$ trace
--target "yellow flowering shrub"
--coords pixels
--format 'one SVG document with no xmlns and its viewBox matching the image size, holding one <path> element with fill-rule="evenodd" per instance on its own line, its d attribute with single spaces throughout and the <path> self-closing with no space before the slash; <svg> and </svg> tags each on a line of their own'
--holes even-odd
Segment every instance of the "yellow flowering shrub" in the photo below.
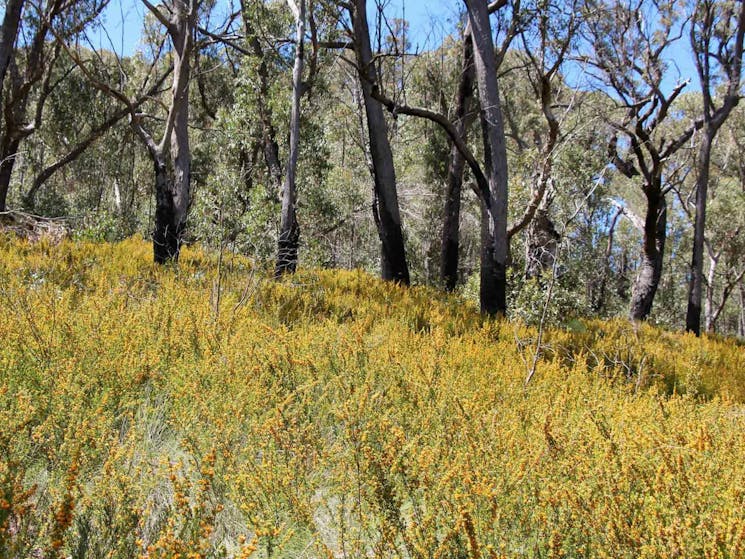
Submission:
<svg viewBox="0 0 745 559">
<path fill-rule="evenodd" d="M 745 349 L 733 340 L 693 337 L 620 322 L 589 321 L 571 330 L 546 331 L 533 379 L 524 385 L 533 357 L 536 330 L 517 324 L 484 320 L 468 302 L 423 288 L 403 289 L 357 271 L 304 271 L 277 283 L 245 259 L 185 249 L 179 267 L 154 267 L 149 246 L 139 238 L 109 245 L 65 242 L 56 246 L 0 238 L 0 557 L 212 558 L 325 557 L 485 558 L 538 557 L 656 558 L 745 557 Z"/>
</svg>

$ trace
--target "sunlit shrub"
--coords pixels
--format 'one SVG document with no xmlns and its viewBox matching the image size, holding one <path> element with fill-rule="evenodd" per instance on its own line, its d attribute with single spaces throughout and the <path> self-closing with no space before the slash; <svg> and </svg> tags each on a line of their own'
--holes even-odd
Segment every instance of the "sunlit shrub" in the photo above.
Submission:
<svg viewBox="0 0 745 559">
<path fill-rule="evenodd" d="M 219 268 L 216 256 L 188 247 L 178 267 L 154 267 L 150 247 L 138 238 L 111 244 L 28 244 L 4 237 L 0 247 L 0 557 L 473 557 L 742 557 L 745 552 L 745 351 L 732 340 L 693 337 L 622 322 L 589 321 L 547 331 L 539 347 L 532 326 L 481 319 L 474 304 L 424 288 L 404 289 L 357 271 L 304 271 L 276 283 L 245 259 L 225 253 Z M 538 348 L 537 372 L 526 387 L 524 380 Z"/>
</svg>

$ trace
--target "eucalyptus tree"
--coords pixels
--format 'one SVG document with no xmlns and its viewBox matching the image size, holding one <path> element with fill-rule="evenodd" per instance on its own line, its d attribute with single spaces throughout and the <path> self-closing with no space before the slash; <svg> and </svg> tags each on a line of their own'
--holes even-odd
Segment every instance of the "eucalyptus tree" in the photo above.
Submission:
<svg viewBox="0 0 745 559">
<path fill-rule="evenodd" d="M 201 0 L 172 0 L 155 6 L 148 0 L 141 0 L 149 12 L 166 32 L 165 36 L 170 42 L 170 57 L 172 62 L 168 72 L 172 74 L 171 92 L 161 137 L 157 142 L 152 131 L 145 121 L 151 116 L 138 111 L 136 101 L 119 87 L 97 77 L 90 60 L 86 62 L 69 47 L 65 47 L 67 52 L 95 86 L 123 104 L 128 111 L 131 126 L 146 148 L 154 168 L 156 206 L 153 239 L 154 262 L 162 264 L 178 260 L 191 199 L 191 152 L 189 142 L 189 87 Z M 151 71 L 156 67 L 164 45 L 163 41 L 158 48 L 151 67 Z"/>
<path fill-rule="evenodd" d="M 380 87 L 379 79 L 371 46 L 369 27 L 367 19 L 367 0 L 353 0 L 347 4 L 351 25 L 351 36 L 361 88 L 366 118 L 372 167 L 374 178 L 374 192 L 373 213 L 381 244 L 381 274 L 383 279 L 409 285 L 409 276 L 397 190 L 395 168 L 383 108 L 373 97 Z"/>
<path fill-rule="evenodd" d="M 428 119 L 441 126 L 462 155 L 473 174 L 476 183 L 474 188 L 481 204 L 480 306 L 483 313 L 494 317 L 506 314 L 506 275 L 508 260 L 507 205 L 508 186 L 506 141 L 498 82 L 497 69 L 499 53 L 504 53 L 515 34 L 515 23 L 520 19 L 513 17 L 499 52 L 495 51 L 489 14 L 506 6 L 508 2 L 497 1 L 491 4 L 477 0 L 467 0 L 466 5 L 470 32 L 463 38 L 473 42 L 475 76 L 479 97 L 479 110 L 484 150 L 484 166 L 479 162 L 465 140 L 462 131 L 445 115 L 427 108 L 410 106 L 390 98 L 377 88 L 372 89 L 371 95 L 394 114 L 405 114 Z M 513 14 L 519 13 L 520 0 L 515 0 L 510 7 Z"/>
<path fill-rule="evenodd" d="M 494 52 L 494 46 L 487 2 L 479 0 L 465 0 L 473 44 L 474 62 L 480 107 L 480 118 L 484 145 L 485 173 L 487 180 L 487 188 L 482 197 L 482 242 L 480 298 L 483 313 L 491 315 L 505 315 L 507 306 L 506 300 L 508 253 L 507 219 L 508 189 L 508 176 L 506 143 Z"/>
<path fill-rule="evenodd" d="M 147 148 L 154 165 L 156 201 L 155 226 L 153 237 L 154 259 L 157 263 L 177 261 L 190 205 L 191 167 L 191 152 L 189 144 L 189 85 L 195 37 L 201 0 L 171 0 L 156 7 L 147 0 L 141 0 L 166 30 L 172 44 L 173 78 L 170 103 L 164 133 L 158 144 L 144 125 L 140 114 L 132 114 L 131 123 Z M 170 171 L 167 160 L 170 155 Z"/>
<path fill-rule="evenodd" d="M 95 20 L 109 0 L 88 0 L 81 2 L 69 0 L 44 0 L 36 3 L 10 4 L 6 6 L 1 38 L 2 58 L 7 86 L 2 89 L 2 104 L 3 120 L 0 135 L 0 211 L 4 211 L 15 164 L 23 141 L 36 132 L 43 123 L 44 106 L 50 94 L 72 69 L 69 68 L 56 72 L 60 57 L 60 44 L 52 40 L 52 34 L 65 40 L 73 39 Z M 20 13 L 20 23 L 14 18 Z M 24 46 L 18 47 L 19 41 Z"/>
<path fill-rule="evenodd" d="M 554 185 L 554 164 L 562 143 L 569 141 L 568 116 L 574 111 L 581 96 L 565 84 L 562 72 L 574 45 L 581 20 L 580 16 L 583 0 L 556 1 L 552 0 L 538 0 L 525 7 L 524 17 L 527 21 L 520 31 L 522 48 L 516 54 L 523 62 L 530 87 L 540 109 L 543 121 L 540 131 L 534 131 L 533 140 L 537 150 L 530 179 L 530 199 L 521 216 L 508 228 L 508 236 L 510 240 L 520 231 L 527 228 L 525 269 L 528 277 L 539 276 L 544 270 L 553 268 L 559 238 L 549 214 L 549 208 L 552 196 L 546 194 Z"/>
<path fill-rule="evenodd" d="M 448 171 L 443 216 L 440 277 L 444 287 L 448 290 L 454 289 L 457 282 L 460 245 L 460 229 L 459 225 L 463 178 L 466 162 L 464 154 L 455 142 L 451 142 L 451 147 L 448 162 Z M 451 119 L 457 133 L 463 143 L 467 142 L 468 131 L 474 119 L 473 100 L 476 84 L 476 74 L 474 58 L 472 30 L 471 21 L 467 19 L 461 43 L 461 71 L 455 99 L 454 113 Z M 496 0 L 487 4 L 487 12 L 491 14 L 498 13 L 496 29 L 501 41 L 494 53 L 494 72 L 498 71 L 513 40 L 519 31 L 521 4 L 519 0 L 511 3 L 506 0 Z"/>
<path fill-rule="evenodd" d="M 579 58 L 586 65 L 599 90 L 607 94 L 616 107 L 607 117 L 615 132 L 608 143 L 608 157 L 620 173 L 640 188 L 645 200 L 641 261 L 633 287 L 629 314 L 633 320 L 644 320 L 649 316 L 662 275 L 663 261 L 667 232 L 667 194 L 671 187 L 666 182 L 666 173 L 672 156 L 686 144 L 701 123 L 693 122 L 681 132 L 671 135 L 666 127 L 672 119 L 670 111 L 688 83 L 680 80 L 670 91 L 664 81 L 670 79 L 668 60 L 674 44 L 680 40 L 683 17 L 676 2 L 669 0 L 588 0 L 584 8 L 584 45 L 590 49 Z"/>
<path fill-rule="evenodd" d="M 440 255 L 440 280 L 446 290 L 451 291 L 455 289 L 458 279 L 458 269 L 460 253 L 460 221 L 463 178 L 466 165 L 465 157 L 456 144 L 451 142 L 448 164 L 444 208 L 442 216 L 442 231 Z M 475 85 L 475 71 L 470 26 L 467 26 L 461 42 L 461 70 L 455 98 L 453 120 L 456 132 L 463 142 L 467 142 L 469 128 L 474 115 L 472 107 Z"/>
<path fill-rule="evenodd" d="M 292 75 L 292 95 L 289 134 L 289 150 L 284 184 L 282 189 L 281 216 L 275 272 L 275 276 L 280 276 L 285 273 L 295 271 L 298 259 L 298 249 L 300 230 L 296 213 L 297 195 L 296 180 L 299 149 L 301 97 L 303 93 L 303 81 L 304 51 L 306 16 L 306 0 L 287 0 L 294 16 L 296 29 L 295 48 L 295 56 Z"/>
<path fill-rule="evenodd" d="M 702 293 L 705 283 L 703 271 L 707 197 L 712 147 L 717 133 L 739 101 L 742 69 L 743 41 L 745 34 L 745 1 L 699 0 L 693 3 L 693 12 L 690 25 L 690 38 L 702 95 L 702 128 L 698 138 L 699 145 L 696 163 L 696 190 L 694 235 L 686 323 L 687 330 L 699 336 L 701 329 L 701 313 Z M 723 91 L 722 99 L 717 100 L 717 90 Z"/>
<path fill-rule="evenodd" d="M 727 325 L 720 327 L 733 313 L 727 311 L 745 278 L 745 192 L 742 187 L 745 176 L 745 157 L 744 108 L 740 103 L 722 124 L 711 146 L 710 165 L 707 170 L 706 225 L 703 246 L 706 262 L 703 270 L 701 302 L 701 330 L 711 333 L 718 330 L 728 332 Z M 696 141 L 688 152 L 679 154 L 678 165 L 690 174 L 675 191 L 688 224 L 694 229 L 694 242 L 696 233 L 695 226 L 698 215 L 696 203 L 701 174 L 696 172 L 703 147 L 700 142 L 705 141 L 705 134 L 693 136 Z M 702 92 L 697 92 L 686 97 L 685 111 L 694 117 L 700 114 Z M 729 332 L 735 331 L 730 319 Z M 691 268 L 685 267 L 686 273 Z"/>
</svg>

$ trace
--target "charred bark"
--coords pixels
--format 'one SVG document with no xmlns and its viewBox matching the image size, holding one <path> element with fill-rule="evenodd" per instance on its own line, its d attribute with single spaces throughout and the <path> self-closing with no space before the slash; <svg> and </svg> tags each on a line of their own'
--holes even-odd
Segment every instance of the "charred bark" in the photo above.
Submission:
<svg viewBox="0 0 745 559">
<path fill-rule="evenodd" d="M 0 182 L 0 212 L 6 212 L 7 196 L 20 141 L 18 138 L 7 138 L 2 144 L 2 148 L 0 151 Z"/>
<path fill-rule="evenodd" d="M 644 224 L 642 252 L 640 267 L 632 291 L 630 318 L 634 320 L 646 320 L 651 312 L 654 299 L 662 274 L 664 251 L 666 236 L 667 205 L 663 194 L 659 191 L 647 195 L 647 207 Z"/>
<path fill-rule="evenodd" d="M 300 230 L 296 212 L 297 197 L 296 176 L 299 151 L 300 119 L 300 105 L 302 93 L 302 78 L 304 58 L 305 17 L 305 0 L 300 0 L 298 5 L 292 0 L 288 0 L 295 13 L 296 25 L 296 47 L 293 71 L 292 98 L 288 163 L 282 191 L 282 203 L 280 229 L 278 241 L 278 249 L 275 270 L 275 278 L 287 273 L 294 273 L 297 267 Z"/>
<path fill-rule="evenodd" d="M 458 279 L 459 249 L 459 227 L 463 176 L 466 164 L 464 156 L 453 141 L 450 152 L 443 218 L 443 224 L 441 248 L 441 262 L 440 279 L 446 291 L 454 291 Z M 454 124 L 457 132 L 465 143 L 467 139 L 467 133 L 470 122 L 469 108 L 474 91 L 475 71 L 473 56 L 473 45 L 469 30 L 463 38 L 463 54 L 461 76 L 458 89 L 455 107 L 455 120 Z"/>
<path fill-rule="evenodd" d="M 174 191 L 174 187 L 169 175 L 167 162 L 161 157 L 156 157 L 153 162 L 154 166 L 156 204 L 155 219 L 155 226 L 153 236 L 154 262 L 160 264 L 178 260 L 183 230 L 183 224 L 176 209 Z"/>
<path fill-rule="evenodd" d="M 480 101 L 480 114 L 489 192 L 488 197 L 482 200 L 482 249 L 480 298 L 482 313 L 492 316 L 506 315 L 506 275 L 508 251 L 507 220 L 508 185 L 507 180 L 507 159 L 503 119 L 496 70 L 496 62 L 487 5 L 477 0 L 466 0 L 474 47 L 474 61 Z"/>
<path fill-rule="evenodd" d="M 374 213 L 378 232 L 381 243 L 381 273 L 382 279 L 408 285 L 410 281 L 397 194 L 395 170 L 382 106 L 373 98 L 373 91 L 378 85 L 370 43 L 365 0 L 354 0 L 351 4 L 351 14 L 354 36 L 354 44 L 367 122 L 371 156 L 374 174 Z"/>
</svg>

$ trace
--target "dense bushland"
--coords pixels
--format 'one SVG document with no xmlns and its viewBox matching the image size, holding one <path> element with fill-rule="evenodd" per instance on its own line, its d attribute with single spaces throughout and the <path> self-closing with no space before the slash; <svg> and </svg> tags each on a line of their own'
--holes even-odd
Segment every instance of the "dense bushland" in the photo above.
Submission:
<svg viewBox="0 0 745 559">
<path fill-rule="evenodd" d="M 3 238 L 0 243 L 0 556 L 5 557 L 548 557 L 743 557 L 745 547 L 745 349 L 732 340 L 676 334 L 623 322 L 580 322 L 545 333 L 535 374 L 526 386 L 537 331 L 521 324 L 483 319 L 472 303 L 425 288 L 402 289 L 357 271 L 303 271 L 278 283 L 267 279 L 265 271 L 242 258 L 186 249 L 177 268 L 152 265 L 151 246 L 135 238 L 116 244 L 30 244 Z"/>
</svg>

